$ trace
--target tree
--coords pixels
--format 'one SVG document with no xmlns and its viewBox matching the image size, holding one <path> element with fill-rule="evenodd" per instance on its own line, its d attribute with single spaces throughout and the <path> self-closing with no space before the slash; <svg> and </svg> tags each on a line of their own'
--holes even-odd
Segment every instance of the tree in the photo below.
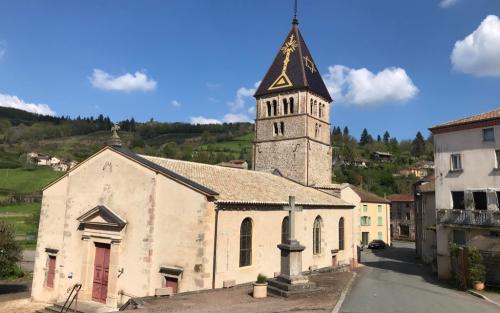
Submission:
<svg viewBox="0 0 500 313">
<path fill-rule="evenodd" d="M 379 142 L 380 144 L 381 140 L 381 136 L 379 135 L 377 135 L 377 142 Z"/>
<path fill-rule="evenodd" d="M 5 278 L 15 276 L 20 277 L 23 273 L 17 264 L 17 263 L 21 258 L 21 248 L 15 240 L 15 236 L 13 227 L 9 224 L 3 221 L 0 221 L 0 278 Z"/>
<path fill-rule="evenodd" d="M 412 155 L 416 157 L 418 157 L 422 156 L 425 151 L 425 141 L 422 135 L 419 130 L 419 133 L 418 131 L 415 138 L 412 142 Z"/>
<path fill-rule="evenodd" d="M 388 131 L 385 131 L 384 135 L 383 136 L 383 140 L 384 144 L 388 145 L 390 140 L 390 135 Z"/>
<path fill-rule="evenodd" d="M 373 142 L 373 138 L 372 137 L 368 132 L 366 128 L 364 128 L 361 135 L 360 140 L 360 145 L 364 146 L 365 145 Z"/>
<path fill-rule="evenodd" d="M 349 135 L 349 130 L 347 126 L 345 126 L 343 130 L 343 135 L 344 137 L 348 137 Z"/>
</svg>

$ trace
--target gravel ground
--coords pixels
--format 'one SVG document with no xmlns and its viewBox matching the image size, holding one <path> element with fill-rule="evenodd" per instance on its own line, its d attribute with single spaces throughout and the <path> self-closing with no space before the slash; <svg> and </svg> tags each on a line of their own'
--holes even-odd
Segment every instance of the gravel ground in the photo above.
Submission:
<svg viewBox="0 0 500 313">
<path fill-rule="evenodd" d="M 223 313 L 231 313 L 254 312 L 258 313 L 269 312 L 331 312 L 337 301 L 343 289 L 352 276 L 352 273 L 346 272 L 342 273 L 319 273 L 311 276 L 311 280 L 317 283 L 323 290 L 312 294 L 290 298 L 285 298 L 270 296 L 263 299 L 254 299 L 251 295 L 252 289 L 252 285 L 242 285 L 227 289 L 211 290 L 193 293 L 184 294 L 180 294 L 170 298 L 158 299 L 147 302 L 145 307 L 133 312 L 140 313 L 158 313 L 163 312 L 196 313 L 208 313 L 212 312 Z"/>
<path fill-rule="evenodd" d="M 12 300 L 4 300 L 0 295 L 0 312 L 5 313 L 32 313 L 39 309 L 44 308 L 50 304 L 38 302 L 32 302 L 28 296 L 28 298 L 24 298 Z"/>
</svg>

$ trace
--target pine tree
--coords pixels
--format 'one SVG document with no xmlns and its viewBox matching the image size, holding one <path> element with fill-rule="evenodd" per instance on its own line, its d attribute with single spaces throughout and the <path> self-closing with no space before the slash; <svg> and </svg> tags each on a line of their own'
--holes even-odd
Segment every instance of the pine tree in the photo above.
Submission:
<svg viewBox="0 0 500 313">
<path fill-rule="evenodd" d="M 381 136 L 379 135 L 377 135 L 377 142 L 379 142 L 380 144 L 381 140 Z"/>
<path fill-rule="evenodd" d="M 360 145 L 365 145 L 373 142 L 373 138 L 371 136 L 368 132 L 366 128 L 364 128 L 360 138 Z"/>
<path fill-rule="evenodd" d="M 383 140 L 384 144 L 388 145 L 390 140 L 390 135 L 388 131 L 386 131 L 383 136 Z"/>
<path fill-rule="evenodd" d="M 343 130 L 343 137 L 345 137 L 345 138 L 349 136 L 349 130 L 347 126 L 345 126 Z"/>
<path fill-rule="evenodd" d="M 422 156 L 425 151 L 425 141 L 422 135 L 419 130 L 419 133 L 418 131 L 415 138 L 412 142 L 412 155 L 416 157 L 418 157 Z"/>
</svg>

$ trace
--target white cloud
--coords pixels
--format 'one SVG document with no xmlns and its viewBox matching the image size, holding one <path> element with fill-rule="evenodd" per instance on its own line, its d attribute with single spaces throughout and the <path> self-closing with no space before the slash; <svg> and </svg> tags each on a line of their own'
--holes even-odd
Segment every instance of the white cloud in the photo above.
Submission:
<svg viewBox="0 0 500 313">
<path fill-rule="evenodd" d="M 0 59 L 2 59 L 6 53 L 7 42 L 2 40 L 0 40 Z"/>
<path fill-rule="evenodd" d="M 444 8 L 447 8 L 452 6 L 458 3 L 460 1 L 458 0 L 441 0 L 440 4 L 439 5 Z"/>
<path fill-rule="evenodd" d="M 254 121 L 251 118 L 245 114 L 239 114 L 229 113 L 225 115 L 224 114 L 223 122 L 228 123 L 248 122 L 250 123 Z"/>
<path fill-rule="evenodd" d="M 222 124 L 222 122 L 216 119 L 203 117 L 204 116 L 199 116 L 195 117 L 191 117 L 190 119 L 190 123 L 193 124 Z"/>
<path fill-rule="evenodd" d="M 245 99 L 253 96 L 261 82 L 262 81 L 259 81 L 255 83 L 253 88 L 240 87 L 236 92 L 236 96 L 234 100 L 228 103 L 229 106 L 233 112 L 245 109 Z"/>
<path fill-rule="evenodd" d="M 175 100 L 172 100 L 171 103 L 172 106 L 176 107 L 180 107 L 182 105 L 179 101 Z"/>
<path fill-rule="evenodd" d="M 99 69 L 94 69 L 92 75 L 89 79 L 92 85 L 96 88 L 104 90 L 119 91 L 125 92 L 138 91 L 151 91 L 155 89 L 157 85 L 157 82 L 151 78 L 150 78 L 143 72 L 138 71 L 133 74 L 129 73 L 116 77 L 109 74 Z"/>
<path fill-rule="evenodd" d="M 488 15 L 481 23 L 477 29 L 462 40 L 457 41 L 454 46 L 451 56 L 451 61 L 455 70 L 462 72 L 479 76 L 500 76 L 500 19 L 494 15 Z"/>
<path fill-rule="evenodd" d="M 414 97 L 419 91 L 410 78 L 404 69 L 396 67 L 387 68 L 375 74 L 366 68 L 354 69 L 341 65 L 337 65 L 328 67 L 328 72 L 324 77 L 325 83 L 334 100 L 340 103 L 354 104 L 360 106 L 367 106 L 379 104 L 386 102 L 404 102 Z"/>
<path fill-rule="evenodd" d="M 18 109 L 30 112 L 43 115 L 49 115 L 53 116 L 57 114 L 46 104 L 25 103 L 23 100 L 15 96 L 0 93 L 0 106 L 5 107 Z"/>
</svg>

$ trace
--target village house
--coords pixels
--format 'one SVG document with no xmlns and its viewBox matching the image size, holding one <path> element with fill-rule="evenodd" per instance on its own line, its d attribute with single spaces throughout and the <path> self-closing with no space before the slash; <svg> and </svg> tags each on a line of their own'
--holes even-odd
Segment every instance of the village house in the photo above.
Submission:
<svg viewBox="0 0 500 313">
<path fill-rule="evenodd" d="M 455 244 L 461 246 L 476 246 L 481 250 L 488 268 L 486 279 L 487 284 L 500 284 L 500 270 L 498 266 L 500 259 L 500 255 L 494 243 L 500 243 L 500 212 L 499 208 L 500 180 L 500 108 L 492 111 L 441 124 L 430 128 L 434 138 L 435 164 L 435 192 L 437 216 L 437 258 L 438 274 L 440 278 L 447 279 L 452 278 L 452 263 L 450 255 L 450 244 Z M 493 251 L 488 251 L 489 247 L 493 247 Z M 477 246 L 480 241 L 484 243 Z"/>
<path fill-rule="evenodd" d="M 372 160 L 383 162 L 387 162 L 392 160 L 392 154 L 388 152 L 379 151 L 375 151 L 370 154 Z"/>
<path fill-rule="evenodd" d="M 253 153 L 253 171 L 135 154 L 121 146 L 115 128 L 112 143 L 73 168 L 56 181 L 44 188 L 32 288 L 32 299 L 44 301 L 60 301 L 66 298 L 68 289 L 77 283 L 82 284 L 79 300 L 99 302 L 114 307 L 133 297 L 151 296 L 229 286 L 254 281 L 259 273 L 272 277 L 280 270 L 280 251 L 276 245 L 290 240 L 288 212 L 284 210 L 289 204 L 289 196 L 294 196 L 302 211 L 296 214 L 295 238 L 306 248 L 302 253 L 302 271 L 333 266 L 355 264 L 357 255 L 353 225 L 354 205 L 317 187 L 331 184 L 330 107 L 331 98 L 294 19 L 293 27 L 256 92 L 256 120 Z"/>
<path fill-rule="evenodd" d="M 395 194 L 387 196 L 387 198 L 390 202 L 391 224 L 390 228 L 391 234 L 391 238 L 394 240 L 408 240 L 412 241 L 415 240 L 415 215 L 414 196 L 409 194 Z"/>
<path fill-rule="evenodd" d="M 430 175 L 416 182 L 414 188 L 415 206 L 416 214 L 415 218 L 416 244 L 416 251 L 418 256 L 424 263 L 436 265 L 437 259 L 436 226 L 435 188 L 435 179 L 434 175 Z"/>
</svg>

